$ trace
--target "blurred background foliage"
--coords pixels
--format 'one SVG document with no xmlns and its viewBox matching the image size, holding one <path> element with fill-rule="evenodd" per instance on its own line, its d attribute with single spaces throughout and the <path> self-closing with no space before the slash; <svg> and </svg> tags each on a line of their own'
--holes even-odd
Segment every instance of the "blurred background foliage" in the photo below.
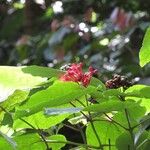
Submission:
<svg viewBox="0 0 150 150">
<path fill-rule="evenodd" d="M 73 62 L 84 62 L 86 67 L 91 64 L 100 71 L 99 72 L 98 76 L 101 80 L 106 81 L 115 73 L 128 76 L 134 80 L 132 81 L 146 84 L 150 84 L 150 65 L 145 66 L 144 68 L 140 68 L 138 55 L 142 42 L 144 34 L 150 22 L 150 0 L 99 0 L 64 0 L 60 1 L 56 0 L 0 0 L 0 65 L 13 65 L 17 66 L 24 65 L 38 65 L 58 68 L 65 64 Z"/>
</svg>

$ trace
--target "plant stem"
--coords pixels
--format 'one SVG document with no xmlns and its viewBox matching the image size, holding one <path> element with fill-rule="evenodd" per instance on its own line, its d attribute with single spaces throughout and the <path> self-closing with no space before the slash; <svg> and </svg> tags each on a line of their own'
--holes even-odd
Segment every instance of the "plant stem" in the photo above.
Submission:
<svg viewBox="0 0 150 150">
<path fill-rule="evenodd" d="M 92 120 L 90 120 L 91 126 L 94 133 L 96 137 L 100 147 L 102 148 L 100 149 L 103 149 L 102 146 L 101 142 L 96 130 Z"/>
<path fill-rule="evenodd" d="M 125 113 L 127 120 L 129 129 L 128 130 L 130 134 L 132 140 L 133 146 L 133 150 L 136 150 L 134 143 L 134 139 L 133 128 L 131 126 L 128 113 L 127 110 L 128 109 L 125 109 Z"/>
<path fill-rule="evenodd" d="M 71 129 L 79 132 L 80 130 L 76 128 L 69 125 L 63 123 L 63 125 Z"/>
<path fill-rule="evenodd" d="M 150 140 L 147 139 L 146 138 L 143 142 L 138 145 L 137 150 L 144 144 Z"/>
<path fill-rule="evenodd" d="M 82 102 L 80 100 L 76 99 L 83 107 L 86 107 L 86 105 Z"/>
<path fill-rule="evenodd" d="M 146 119 L 142 121 L 138 124 L 132 127 L 132 129 L 133 129 L 139 126 L 143 123 L 149 120 L 150 120 L 150 118 Z"/>
<path fill-rule="evenodd" d="M 87 120 L 88 122 L 89 118 L 89 117 L 81 111 L 80 112 Z M 74 107 L 76 107 L 71 101 L 70 104 Z"/>
<path fill-rule="evenodd" d="M 92 129 L 96 137 L 99 144 L 99 147 L 103 150 L 102 144 L 96 130 L 93 122 L 92 117 L 90 112 L 88 112 L 89 116 L 89 121 L 91 124 Z M 87 107 L 88 105 L 88 99 L 86 93 L 85 96 Z"/>
<path fill-rule="evenodd" d="M 79 127 L 81 126 L 77 124 L 77 126 L 82 137 L 84 144 L 88 144 L 86 142 L 86 139 L 83 131 L 81 127 Z M 85 115 L 85 117 L 88 121 L 89 119 L 81 110 L 80 112 L 84 117 Z M 74 107 L 76 107 L 71 101 L 70 104 Z M 75 114 L 74 115 L 75 117 Z"/>
<path fill-rule="evenodd" d="M 103 114 L 110 120 L 119 126 L 126 130 L 130 130 L 119 123 L 114 120 L 105 113 Z"/>
<path fill-rule="evenodd" d="M 77 124 L 77 126 L 80 131 L 80 133 L 82 137 L 84 144 L 85 144 L 88 145 L 87 144 L 86 140 L 85 135 L 81 127 L 79 127 L 81 126 Z M 88 147 L 85 148 L 87 149 Z"/>
<path fill-rule="evenodd" d="M 102 147 L 107 147 L 111 145 L 109 145 L 107 144 L 101 145 L 101 147 L 94 146 L 80 143 L 78 143 L 70 141 L 63 141 L 51 140 L 47 140 L 48 143 L 63 143 L 72 145 L 86 147 L 100 150 L 101 148 Z M 111 146 L 115 146 L 116 145 L 112 145 Z"/>
</svg>

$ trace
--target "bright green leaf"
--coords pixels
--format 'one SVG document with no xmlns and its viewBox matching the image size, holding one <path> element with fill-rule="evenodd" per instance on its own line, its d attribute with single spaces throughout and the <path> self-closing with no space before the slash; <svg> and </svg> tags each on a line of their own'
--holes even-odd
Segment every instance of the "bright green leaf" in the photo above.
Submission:
<svg viewBox="0 0 150 150">
<path fill-rule="evenodd" d="M 148 28 L 146 34 L 145 34 L 143 42 L 142 47 L 140 50 L 139 56 L 140 60 L 140 66 L 142 67 L 146 65 L 146 64 L 150 62 L 150 28 Z"/>
<path fill-rule="evenodd" d="M 108 100 L 110 101 L 103 102 L 99 104 L 95 104 L 87 107 L 83 110 L 87 111 L 100 112 L 104 112 L 119 111 L 124 110 L 126 108 L 136 105 L 136 103 L 132 102 L 124 102 L 116 100 Z"/>
<path fill-rule="evenodd" d="M 29 67 L 18 67 L 4 66 L 0 66 L 0 86 L 6 87 L 14 89 L 26 89 L 33 88 L 37 86 L 43 82 L 46 81 L 46 78 L 43 78 L 37 75 L 34 75 L 29 72 L 26 71 L 26 72 L 23 70 L 27 70 L 25 69 Z"/>
<path fill-rule="evenodd" d="M 0 106 L 7 110 L 11 110 L 14 106 L 15 108 L 15 105 L 20 103 L 24 101 L 27 97 L 29 93 L 30 92 L 26 90 L 26 91 L 17 90 L 10 96 L 9 96 L 7 100 L 1 103 L 0 102 Z"/>
<path fill-rule="evenodd" d="M 65 142 L 66 142 L 66 138 L 62 135 L 58 135 L 60 134 L 56 135 L 53 135 L 49 137 L 47 141 L 49 142 L 47 143 L 51 143 L 49 145 L 51 149 L 52 147 L 52 150 L 59 150 L 66 145 Z M 62 142 L 60 143 L 59 143 L 60 140 Z M 63 142 L 64 142 L 64 143 L 63 144 Z M 57 142 L 57 141 L 58 141 L 58 142 Z"/>
<path fill-rule="evenodd" d="M 42 110 L 44 108 L 58 106 L 68 103 L 71 101 L 77 99 L 75 98 L 79 98 L 85 94 L 86 90 L 86 88 L 82 87 L 76 83 L 72 82 L 55 82 L 54 84 L 47 89 L 45 90 L 43 90 L 32 95 L 26 103 L 21 107 L 19 109 L 16 113 L 16 117 L 28 116 L 29 115 L 37 112 Z"/>
<path fill-rule="evenodd" d="M 142 85 L 135 85 L 129 88 L 125 91 L 126 96 L 128 96 L 131 97 L 129 96 L 135 97 L 150 98 L 150 86 Z"/>
<path fill-rule="evenodd" d="M 37 113 L 27 117 L 24 117 L 23 119 L 28 122 L 33 126 L 36 128 L 46 129 L 51 127 L 61 122 L 66 118 L 70 115 L 69 114 L 65 114 L 53 116 L 48 117 L 43 114 L 43 112 L 39 112 Z M 31 126 L 30 126 L 21 120 L 19 119 L 18 119 L 14 121 L 13 127 L 14 129 L 21 128 L 31 128 Z"/>
<path fill-rule="evenodd" d="M 15 141 L 3 133 L 1 131 L 0 134 L 3 138 L 0 137 L 0 144 L 0 148 L 2 148 L 1 146 L 4 146 L 4 147 L 3 148 L 6 149 L 7 147 L 7 146 L 5 148 L 5 144 L 6 145 L 9 145 L 8 146 L 8 149 L 9 150 L 10 149 L 15 150 L 17 145 Z"/>
<path fill-rule="evenodd" d="M 109 140 L 111 145 L 114 145 L 115 143 L 116 138 L 122 133 L 122 131 L 119 127 L 115 125 L 111 122 L 97 121 L 96 120 L 93 124 L 100 140 L 101 144 L 109 144 Z M 91 124 L 89 123 L 87 127 L 86 132 L 87 144 L 95 146 L 99 146 L 99 143 L 95 135 Z"/>
</svg>

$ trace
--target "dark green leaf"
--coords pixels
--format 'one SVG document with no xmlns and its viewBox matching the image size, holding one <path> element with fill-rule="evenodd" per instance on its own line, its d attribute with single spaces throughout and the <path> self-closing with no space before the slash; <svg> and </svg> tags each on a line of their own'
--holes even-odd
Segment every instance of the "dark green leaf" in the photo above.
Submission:
<svg viewBox="0 0 150 150">
<path fill-rule="evenodd" d="M 117 137 L 116 144 L 117 150 L 133 150 L 134 149 L 133 146 L 134 143 L 132 142 L 131 135 L 127 132 L 122 133 L 118 138 Z"/>
</svg>

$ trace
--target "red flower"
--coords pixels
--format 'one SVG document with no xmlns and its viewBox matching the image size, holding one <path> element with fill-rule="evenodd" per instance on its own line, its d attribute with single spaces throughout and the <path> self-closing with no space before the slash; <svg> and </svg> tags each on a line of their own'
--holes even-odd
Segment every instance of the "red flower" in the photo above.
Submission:
<svg viewBox="0 0 150 150">
<path fill-rule="evenodd" d="M 84 86 L 86 87 L 88 86 L 93 75 L 94 74 L 98 71 L 97 70 L 91 67 L 89 67 L 89 71 L 85 73 L 83 72 L 82 68 L 83 64 L 81 63 L 77 64 L 73 64 L 68 68 L 66 73 L 60 78 L 60 80 L 65 81 L 71 81 L 80 83 Z"/>
</svg>

